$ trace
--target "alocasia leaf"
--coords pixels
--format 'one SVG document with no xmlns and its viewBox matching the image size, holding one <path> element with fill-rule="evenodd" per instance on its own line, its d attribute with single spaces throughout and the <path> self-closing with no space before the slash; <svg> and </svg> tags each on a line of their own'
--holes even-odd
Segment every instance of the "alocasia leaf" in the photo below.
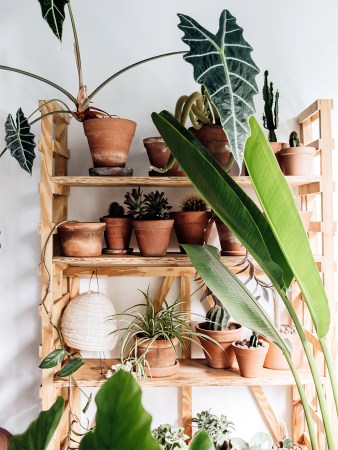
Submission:
<svg viewBox="0 0 338 450">
<path fill-rule="evenodd" d="M 258 91 L 255 78 L 259 71 L 251 56 L 252 47 L 243 39 L 243 29 L 237 24 L 236 20 L 228 10 L 224 10 L 220 17 L 220 24 L 218 32 L 214 35 L 197 23 L 194 19 L 182 14 L 178 14 L 181 21 L 178 26 L 185 33 L 182 41 L 190 46 L 190 50 L 183 58 L 194 66 L 194 77 L 197 82 L 205 86 L 220 115 L 222 125 L 230 143 L 232 152 L 238 164 L 242 165 L 245 143 L 250 131 L 248 120 L 255 112 L 253 97 Z"/>
<path fill-rule="evenodd" d="M 65 12 L 64 10 L 65 6 L 68 2 L 68 0 L 38 0 L 41 6 L 43 18 L 46 20 L 56 37 L 61 41 L 62 39 L 63 24 L 65 17 Z"/>
<path fill-rule="evenodd" d="M 6 131 L 5 139 L 7 147 L 10 151 L 12 156 L 19 162 L 20 166 L 30 174 L 32 173 L 33 161 L 35 157 L 35 150 L 36 145 L 34 141 L 35 136 L 30 131 L 30 124 L 20 108 L 17 112 L 16 117 L 16 124 L 11 114 L 8 115 L 5 125 L 5 133 Z"/>
</svg>

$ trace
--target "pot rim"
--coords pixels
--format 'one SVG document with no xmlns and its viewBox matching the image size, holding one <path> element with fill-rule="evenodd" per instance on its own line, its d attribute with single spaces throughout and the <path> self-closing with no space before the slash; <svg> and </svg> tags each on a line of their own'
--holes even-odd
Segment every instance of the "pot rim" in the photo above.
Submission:
<svg viewBox="0 0 338 450">
<path fill-rule="evenodd" d="M 270 345 L 267 341 L 266 344 L 268 345 L 264 346 L 245 348 L 237 346 L 235 341 L 231 344 L 234 349 L 238 349 L 240 351 L 259 351 L 261 352 L 266 351 L 269 349 L 269 345 Z"/>
<path fill-rule="evenodd" d="M 315 148 L 307 146 L 302 146 L 300 147 L 292 147 L 282 148 L 279 153 L 280 153 L 281 156 L 295 155 L 300 154 L 304 155 L 305 154 L 313 155 L 314 156 L 316 152 Z"/>
<path fill-rule="evenodd" d="M 239 331 L 237 330 L 243 329 L 243 327 L 240 323 L 233 321 L 229 322 L 229 324 L 238 325 L 236 329 L 232 330 L 208 330 L 200 326 L 206 323 L 206 321 L 204 321 L 194 325 L 201 330 L 209 333 L 212 334 L 222 333 L 233 334 L 237 332 Z"/>
<path fill-rule="evenodd" d="M 58 229 L 59 230 L 63 232 L 84 231 L 104 231 L 106 228 L 106 224 L 101 222 L 80 222 L 70 221 L 66 223 L 59 226 Z"/>
</svg>

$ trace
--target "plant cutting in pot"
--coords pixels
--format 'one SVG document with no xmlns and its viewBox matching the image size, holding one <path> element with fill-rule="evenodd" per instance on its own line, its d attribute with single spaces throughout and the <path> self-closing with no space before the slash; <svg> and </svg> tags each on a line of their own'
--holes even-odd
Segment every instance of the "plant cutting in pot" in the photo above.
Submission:
<svg viewBox="0 0 338 450">
<path fill-rule="evenodd" d="M 152 435 L 160 445 L 162 450 L 188 450 L 188 446 L 186 442 L 190 437 L 184 433 L 184 428 L 176 426 L 169 424 L 162 424 L 152 430 Z"/>
<path fill-rule="evenodd" d="M 257 334 L 253 332 L 249 340 L 246 339 L 233 342 L 232 347 L 235 353 L 239 368 L 241 376 L 251 378 L 259 377 L 261 373 L 266 355 L 268 350 L 269 344 L 263 340 L 258 338 Z"/>
<path fill-rule="evenodd" d="M 225 450 L 230 449 L 228 439 L 230 435 L 235 429 L 233 422 L 229 421 L 226 416 L 222 414 L 218 416 L 214 414 L 209 410 L 205 410 L 198 413 L 192 419 L 192 423 L 197 425 L 199 431 L 204 431 L 208 433 L 212 440 L 214 445 L 214 450 Z"/>
<path fill-rule="evenodd" d="M 131 217 L 125 214 L 124 208 L 116 202 L 112 202 L 109 207 L 108 215 L 101 217 L 100 221 L 106 224 L 106 229 L 104 234 L 107 247 L 103 249 L 103 253 L 114 254 L 129 254 L 133 251 L 129 247 L 132 230 L 131 221 Z"/>
<path fill-rule="evenodd" d="M 315 148 L 306 146 L 300 143 L 300 140 L 297 132 L 293 131 L 290 135 L 289 142 L 290 147 L 284 148 L 280 151 L 281 158 L 282 156 L 285 171 L 285 175 L 304 176 L 309 176 L 313 175 L 314 171 L 314 157 L 316 152 Z"/>
<path fill-rule="evenodd" d="M 164 256 L 168 248 L 170 233 L 175 220 L 169 218 L 169 211 L 171 207 L 168 203 L 167 198 L 164 197 L 164 192 L 151 192 L 144 195 L 140 188 L 133 188 L 131 192 L 126 193 L 124 202 L 128 208 L 128 213 L 133 217 L 132 224 L 137 240 L 140 252 L 142 256 Z"/>
</svg>

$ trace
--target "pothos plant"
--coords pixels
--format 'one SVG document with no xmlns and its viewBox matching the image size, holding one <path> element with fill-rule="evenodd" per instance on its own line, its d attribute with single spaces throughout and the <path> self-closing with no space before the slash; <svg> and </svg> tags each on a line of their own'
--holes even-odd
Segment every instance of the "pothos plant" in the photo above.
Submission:
<svg viewBox="0 0 338 450">
<path fill-rule="evenodd" d="M 41 6 L 42 16 L 47 22 L 55 35 L 61 42 L 62 38 L 64 21 L 66 16 L 65 8 L 67 8 L 72 28 L 74 39 L 75 56 L 78 76 L 78 92 L 76 96 L 72 95 L 70 92 L 54 82 L 33 73 L 28 72 L 24 70 L 3 65 L 0 65 L 0 69 L 18 73 L 38 80 L 56 89 L 68 98 L 73 103 L 75 110 L 71 109 L 66 103 L 58 99 L 54 99 L 49 101 L 57 100 L 73 118 L 81 122 L 89 119 L 107 116 L 111 118 L 111 115 L 91 105 L 92 99 L 100 90 L 117 77 L 130 69 L 146 62 L 167 56 L 179 54 L 185 52 L 180 51 L 163 54 L 155 56 L 139 61 L 124 68 L 115 73 L 108 78 L 89 94 L 83 77 L 81 57 L 78 36 L 70 0 L 38 0 Z M 59 111 L 49 112 L 40 117 L 33 119 L 40 109 L 36 109 L 30 116 L 26 117 L 21 108 L 19 108 L 14 119 L 10 113 L 5 123 L 5 135 L 6 147 L 0 154 L 0 158 L 8 150 L 24 170 L 31 174 L 33 164 L 35 157 L 35 137 L 29 127 L 46 115 L 53 114 L 64 113 L 65 111 Z"/>
</svg>

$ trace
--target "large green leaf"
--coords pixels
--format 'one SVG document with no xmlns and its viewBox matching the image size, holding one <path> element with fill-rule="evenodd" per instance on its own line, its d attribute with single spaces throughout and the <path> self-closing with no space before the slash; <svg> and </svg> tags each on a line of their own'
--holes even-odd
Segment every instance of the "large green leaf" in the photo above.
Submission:
<svg viewBox="0 0 338 450">
<path fill-rule="evenodd" d="M 157 128 L 180 165 L 201 195 L 220 218 L 238 238 L 261 266 L 272 282 L 274 282 L 282 289 L 290 284 L 293 275 L 265 217 L 252 200 L 234 181 L 211 156 L 198 140 L 169 113 L 164 111 L 159 114 L 153 113 L 152 118 Z"/>
<path fill-rule="evenodd" d="M 316 264 L 314 260 L 310 245 L 296 206 L 292 193 L 278 165 L 263 131 L 255 118 L 250 118 L 251 136 L 248 140 L 245 152 L 245 162 L 258 198 L 282 251 L 292 270 L 305 299 L 319 338 L 325 337 L 330 323 L 330 314 L 328 302 Z"/>
<path fill-rule="evenodd" d="M 202 430 L 196 433 L 189 446 L 189 450 L 214 450 L 214 446 L 212 440 L 208 434 L 208 433 Z"/>
<path fill-rule="evenodd" d="M 16 123 L 15 123 L 11 114 L 8 115 L 5 125 L 5 130 L 6 132 L 5 139 L 7 147 L 10 151 L 12 156 L 16 159 L 24 170 L 31 174 L 34 159 L 36 155 L 34 150 L 36 145 L 34 141 L 35 136 L 30 131 L 30 126 L 27 119 L 20 108 L 17 112 L 16 117 Z"/>
<path fill-rule="evenodd" d="M 60 421 L 63 412 L 64 404 L 64 399 L 60 396 L 49 410 L 41 412 L 36 420 L 28 427 L 27 431 L 22 434 L 13 437 L 10 443 L 9 450 L 45 450 L 47 447 Z"/>
<path fill-rule="evenodd" d="M 41 6 L 43 18 L 46 20 L 56 37 L 61 41 L 62 40 L 63 24 L 65 17 L 65 6 L 68 2 L 68 0 L 38 0 Z"/>
<path fill-rule="evenodd" d="M 151 417 L 144 409 L 141 403 L 141 389 L 131 375 L 120 369 L 114 376 L 105 383 L 98 393 L 95 400 L 97 405 L 96 424 L 95 430 L 83 438 L 80 445 L 80 450 L 127 450 L 131 449 L 144 450 L 160 450 L 160 446 L 152 436 L 150 431 Z"/>
<path fill-rule="evenodd" d="M 214 35 L 200 25 L 193 19 L 186 15 L 178 14 L 181 21 L 178 26 L 185 33 L 182 41 L 190 45 L 190 50 L 183 58 L 194 66 L 194 77 L 197 82 L 205 86 L 220 115 L 222 125 L 230 143 L 232 152 L 239 166 L 242 166 L 245 144 L 250 130 L 248 124 L 248 118 L 256 112 L 253 101 L 253 96 L 258 93 L 258 89 L 255 78 L 259 71 L 251 56 L 252 47 L 243 39 L 243 29 L 237 24 L 235 19 L 227 9 L 221 13 L 218 33 Z"/>
</svg>

